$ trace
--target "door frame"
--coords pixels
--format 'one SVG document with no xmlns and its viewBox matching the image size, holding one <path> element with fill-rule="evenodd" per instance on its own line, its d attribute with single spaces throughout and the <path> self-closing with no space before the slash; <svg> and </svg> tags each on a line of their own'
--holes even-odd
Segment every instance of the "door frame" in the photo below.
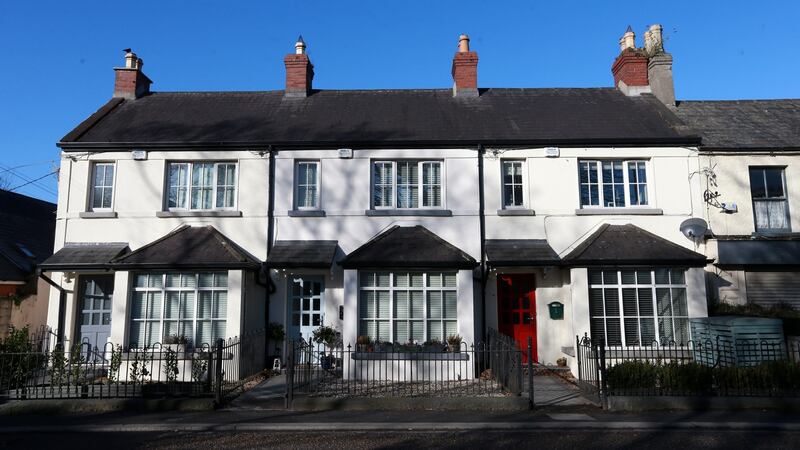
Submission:
<svg viewBox="0 0 800 450">
<path fill-rule="evenodd" d="M 74 307 L 72 334 L 73 339 L 72 346 L 79 345 L 83 343 L 81 332 L 83 313 L 83 309 L 82 305 L 85 293 L 85 286 L 82 281 L 87 278 L 108 277 L 110 281 L 111 292 L 108 294 L 111 304 L 109 329 L 109 337 L 113 326 L 113 304 L 115 285 L 115 277 L 114 273 L 101 272 L 99 273 L 79 273 L 75 278 L 76 289 L 74 289 L 73 299 Z M 105 344 L 102 349 L 98 346 L 98 351 L 104 351 Z"/>
<path fill-rule="evenodd" d="M 498 272 L 494 275 L 496 279 L 495 286 L 496 326 L 498 331 L 502 334 L 501 325 L 501 303 L 500 290 L 501 277 L 522 278 L 528 278 L 533 296 L 531 300 L 531 308 L 532 312 L 530 320 L 533 325 L 532 353 L 534 362 L 538 362 L 538 321 L 537 319 L 538 311 L 536 290 L 537 286 L 537 279 L 536 272 Z M 523 353 L 523 360 L 527 360 L 527 343 L 522 343 L 518 342 L 520 349 Z M 510 336 L 516 340 L 516 336 Z"/>
</svg>

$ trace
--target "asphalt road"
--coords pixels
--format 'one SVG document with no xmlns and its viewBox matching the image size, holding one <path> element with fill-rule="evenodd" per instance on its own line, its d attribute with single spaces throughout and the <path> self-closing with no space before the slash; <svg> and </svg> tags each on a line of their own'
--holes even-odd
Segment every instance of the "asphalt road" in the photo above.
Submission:
<svg viewBox="0 0 800 450">
<path fill-rule="evenodd" d="M 89 435 L 72 433 L 25 433 L 0 435 L 0 448 L 50 448 L 58 444 L 58 449 L 69 448 L 91 449 L 98 448 L 118 450 L 130 448 L 177 449 L 223 449 L 228 450 L 257 448 L 296 449 L 345 449 L 349 450 L 368 449 L 442 448 L 466 449 L 475 448 L 508 448 L 585 449 L 608 448 L 667 449 L 672 450 L 694 448 L 727 449 L 743 448 L 752 449 L 797 449 L 799 432 L 680 430 L 650 431 L 595 431 L 565 429 L 557 431 L 536 431 L 532 432 L 504 431 L 412 432 L 336 432 L 332 431 L 243 433 L 233 432 L 93 433 Z"/>
</svg>

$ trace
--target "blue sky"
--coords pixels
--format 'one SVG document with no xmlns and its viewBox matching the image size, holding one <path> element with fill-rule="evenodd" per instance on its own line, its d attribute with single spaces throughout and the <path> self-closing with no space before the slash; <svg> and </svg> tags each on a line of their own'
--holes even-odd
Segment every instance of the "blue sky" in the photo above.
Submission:
<svg viewBox="0 0 800 450">
<path fill-rule="evenodd" d="M 12 188 L 43 176 L 41 180 L 20 188 L 19 192 L 55 202 L 56 170 L 59 154 L 55 142 L 110 98 L 113 86 L 113 67 L 123 64 L 122 48 L 131 47 L 145 60 L 145 72 L 154 82 L 153 90 L 267 90 L 283 88 L 283 55 L 292 51 L 297 34 L 303 33 L 316 71 L 314 86 L 322 89 L 443 88 L 451 86 L 450 66 L 459 33 L 468 33 L 479 56 L 479 85 L 483 87 L 591 87 L 612 85 L 610 66 L 618 51 L 618 39 L 629 24 L 637 33 L 637 45 L 647 24 L 663 23 L 667 50 L 673 54 L 677 98 L 687 99 L 799 98 L 800 2 L 794 1 L 558 1 L 479 2 L 467 1 L 279 1 L 66 1 L 2 0 L 0 12 L 0 177 L 6 176 Z"/>
</svg>

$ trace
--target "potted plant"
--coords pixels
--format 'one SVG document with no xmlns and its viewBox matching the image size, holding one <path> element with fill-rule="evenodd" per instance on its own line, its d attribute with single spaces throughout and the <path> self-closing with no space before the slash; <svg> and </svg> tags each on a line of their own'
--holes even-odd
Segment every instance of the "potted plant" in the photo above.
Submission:
<svg viewBox="0 0 800 450">
<path fill-rule="evenodd" d="M 166 350 L 169 350 L 179 354 L 185 353 L 188 342 L 188 338 L 183 335 L 170 335 L 165 338 L 163 343 Z"/>
<path fill-rule="evenodd" d="M 320 358 L 320 362 L 323 369 L 327 370 L 331 369 L 335 360 L 332 354 L 333 349 L 341 345 L 341 333 L 337 330 L 331 327 L 323 325 L 312 332 L 312 341 L 318 344 L 323 344 L 329 351 L 327 355 L 323 354 Z"/>
<path fill-rule="evenodd" d="M 372 341 L 371 337 L 367 335 L 362 335 L 357 337 L 357 342 L 356 340 L 357 347 L 356 351 L 363 352 L 371 351 Z"/>
<path fill-rule="evenodd" d="M 460 335 L 449 335 L 447 339 L 448 348 L 451 353 L 460 353 L 461 347 L 462 339 Z"/>
<path fill-rule="evenodd" d="M 556 361 L 557 366 L 560 367 L 566 367 L 567 365 L 567 359 L 564 357 L 559 357 Z"/>
<path fill-rule="evenodd" d="M 276 355 L 281 353 L 280 344 L 284 341 L 285 337 L 285 331 L 283 325 L 279 323 L 275 322 L 270 322 L 266 329 L 266 333 L 267 339 L 273 343 Z"/>
<path fill-rule="evenodd" d="M 444 351 L 444 344 L 437 338 L 433 338 L 423 343 L 423 351 L 427 353 L 438 353 Z"/>
</svg>

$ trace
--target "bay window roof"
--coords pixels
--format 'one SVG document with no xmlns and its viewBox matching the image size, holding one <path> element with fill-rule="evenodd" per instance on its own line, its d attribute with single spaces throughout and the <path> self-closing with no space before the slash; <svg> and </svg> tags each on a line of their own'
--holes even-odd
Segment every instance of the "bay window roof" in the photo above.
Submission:
<svg viewBox="0 0 800 450">
<path fill-rule="evenodd" d="M 338 241 L 334 240 L 281 240 L 275 242 L 271 250 L 265 263 L 266 267 L 277 268 L 330 268 L 333 262 L 338 246 Z"/>
<path fill-rule="evenodd" d="M 126 270 L 137 269 L 254 269 L 260 268 L 261 262 L 212 226 L 196 227 L 185 225 L 155 241 L 141 247 L 134 251 L 111 260 L 111 266 L 116 269 Z"/>
<path fill-rule="evenodd" d="M 432 268 L 471 269 L 477 266 L 476 260 L 468 254 L 443 239 L 423 226 L 416 226 L 404 227 L 396 225 L 379 234 L 344 258 L 339 264 L 346 269 L 365 268 Z"/>
<path fill-rule="evenodd" d="M 563 265 L 577 267 L 635 265 L 664 266 L 703 267 L 711 261 L 701 254 L 642 229 L 631 224 L 621 225 L 602 224 L 595 232 L 576 247 L 563 259 Z"/>
</svg>

